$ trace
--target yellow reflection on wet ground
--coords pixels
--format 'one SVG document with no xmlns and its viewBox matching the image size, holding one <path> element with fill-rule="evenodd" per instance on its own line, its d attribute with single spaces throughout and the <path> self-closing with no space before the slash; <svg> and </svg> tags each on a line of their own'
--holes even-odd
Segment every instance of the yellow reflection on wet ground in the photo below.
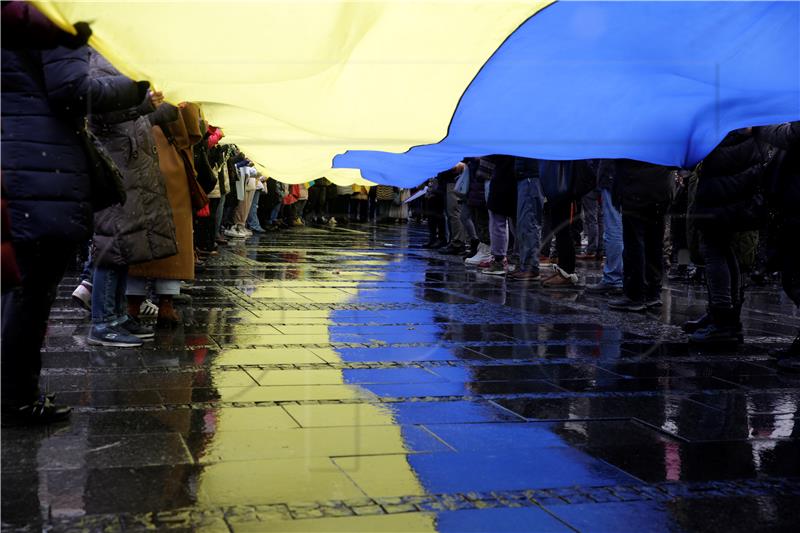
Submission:
<svg viewBox="0 0 800 533">
<path fill-rule="evenodd" d="M 297 345 L 331 345 L 329 326 L 337 324 L 326 309 L 243 312 L 230 318 L 236 324 L 232 342 L 241 346 L 249 343 L 276 346 L 222 349 L 213 359 L 212 373 L 218 376 L 216 396 L 220 402 L 249 405 L 212 410 L 214 430 L 201 445 L 192 448 L 193 459 L 202 466 L 198 479 L 198 505 L 236 505 L 349 500 L 382 495 L 422 495 L 426 492 L 408 462 L 406 454 L 451 450 L 423 428 L 398 426 L 389 407 L 376 403 L 376 396 L 361 386 L 346 383 L 341 368 L 259 368 L 255 366 L 339 363 L 343 362 L 336 348 L 306 348 Z M 237 531 L 436 531 L 434 516 L 423 513 L 407 513 L 395 516 L 362 516 L 251 523 L 242 524 Z M 338 286 L 300 279 L 259 282 L 255 288 L 247 289 L 250 297 L 264 301 L 329 303 L 338 304 L 358 300 L 357 283 L 342 281 L 337 273 Z M 221 369 L 241 365 L 246 369 L 234 378 Z M 385 265 L 385 260 L 367 260 L 357 264 Z M 324 404 L 330 400 L 354 403 Z"/>
</svg>

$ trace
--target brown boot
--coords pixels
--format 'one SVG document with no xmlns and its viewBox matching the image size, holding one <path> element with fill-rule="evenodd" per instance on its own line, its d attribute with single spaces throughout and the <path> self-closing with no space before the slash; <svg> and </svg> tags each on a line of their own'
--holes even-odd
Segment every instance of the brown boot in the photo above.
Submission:
<svg viewBox="0 0 800 533">
<path fill-rule="evenodd" d="M 138 319 L 140 314 L 140 308 L 145 299 L 145 296 L 127 296 L 127 313 L 132 317 Z"/>
<path fill-rule="evenodd" d="M 173 305 L 173 297 L 164 295 L 159 297 L 159 311 L 156 325 L 160 328 L 171 329 L 176 327 L 182 323 L 182 318 Z"/>
</svg>

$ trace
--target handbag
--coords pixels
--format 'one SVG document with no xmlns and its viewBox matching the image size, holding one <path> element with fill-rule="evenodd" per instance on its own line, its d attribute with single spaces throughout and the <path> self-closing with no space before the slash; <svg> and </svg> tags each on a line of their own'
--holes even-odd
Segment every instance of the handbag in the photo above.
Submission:
<svg viewBox="0 0 800 533">
<path fill-rule="evenodd" d="M 191 163 L 188 158 L 188 155 L 182 150 L 178 150 L 184 163 L 185 173 L 187 177 L 187 182 L 190 199 L 193 211 L 197 212 L 205 207 L 210 201 L 206 192 L 200 185 L 197 180 L 193 175 Z"/>
<path fill-rule="evenodd" d="M 468 195 L 470 186 L 470 174 L 468 165 L 464 165 L 464 169 L 455 182 L 453 191 L 456 196 L 460 199 L 464 199 Z"/>
<path fill-rule="evenodd" d="M 78 136 L 86 156 L 91 187 L 91 202 L 93 211 L 97 212 L 116 204 L 124 204 L 126 200 L 123 174 L 99 139 L 89 130 L 86 119 L 78 130 Z"/>
</svg>

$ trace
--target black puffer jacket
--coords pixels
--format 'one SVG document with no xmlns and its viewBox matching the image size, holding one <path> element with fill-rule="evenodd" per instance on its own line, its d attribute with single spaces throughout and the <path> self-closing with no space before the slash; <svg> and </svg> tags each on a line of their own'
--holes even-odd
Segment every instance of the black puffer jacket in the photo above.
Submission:
<svg viewBox="0 0 800 533">
<path fill-rule="evenodd" d="M 2 50 L 2 172 L 11 221 L 12 237 L 14 241 L 32 241 L 49 238 L 76 243 L 86 240 L 91 233 L 92 217 L 90 182 L 85 152 L 77 135 L 78 126 L 90 106 L 93 112 L 111 111 L 136 105 L 144 99 L 149 85 L 121 76 L 94 78 L 89 73 L 89 47 L 82 47 L 76 50 L 61 47 L 49 50 Z"/>
<path fill-rule="evenodd" d="M 763 186 L 764 169 L 775 152 L 767 144 L 757 139 L 750 133 L 735 131 L 728 134 L 718 146 L 702 161 L 697 170 L 698 182 L 694 202 L 694 214 L 700 227 L 715 227 L 740 230 L 756 229 L 765 215 L 765 200 Z"/>
<path fill-rule="evenodd" d="M 127 199 L 124 205 L 113 205 L 95 214 L 95 263 L 104 266 L 120 266 L 146 262 L 175 255 L 177 251 L 174 222 L 163 176 L 160 171 L 158 154 L 151 130 L 152 124 L 147 115 L 155 111 L 147 99 L 139 105 L 119 112 L 92 115 L 90 122 L 91 129 L 103 143 L 122 172 Z M 91 62 L 93 76 L 104 76 L 119 74 L 114 67 L 98 54 L 94 53 Z M 163 106 L 161 113 L 170 113 L 170 106 Z"/>
</svg>

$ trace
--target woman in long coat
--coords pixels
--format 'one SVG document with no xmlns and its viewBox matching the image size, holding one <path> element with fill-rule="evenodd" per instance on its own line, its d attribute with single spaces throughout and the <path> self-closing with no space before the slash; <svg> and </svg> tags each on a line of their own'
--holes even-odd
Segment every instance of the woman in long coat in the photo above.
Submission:
<svg viewBox="0 0 800 533">
<path fill-rule="evenodd" d="M 129 267 L 134 264 L 170 256 L 176 253 L 175 230 L 163 178 L 160 171 L 149 115 L 157 110 L 150 99 L 146 99 L 142 104 L 122 111 L 92 115 L 90 122 L 91 128 L 122 172 L 126 197 L 125 204 L 111 206 L 95 214 L 94 245 L 93 259 L 95 267 L 92 294 L 92 326 L 88 339 L 89 344 L 131 348 L 142 344 L 140 339 L 154 336 L 152 331 L 142 326 L 137 319 L 127 314 L 125 296 Z M 93 53 L 91 61 L 92 75 L 99 78 L 120 73 L 98 53 Z"/>
<path fill-rule="evenodd" d="M 202 140 L 199 108 L 194 103 L 181 104 L 175 120 L 166 124 L 153 126 L 152 131 L 158 153 L 160 170 L 164 177 L 176 233 L 177 254 L 166 258 L 139 264 L 131 268 L 127 291 L 128 299 L 128 314 L 138 316 L 140 306 L 146 295 L 145 282 L 147 278 L 154 278 L 155 293 L 159 296 L 158 326 L 171 327 L 181 323 L 182 319 L 175 309 L 173 299 L 180 291 L 180 281 L 194 280 L 195 273 L 192 208 L 188 185 L 189 181 L 195 179 L 191 154 L 192 146 Z"/>
</svg>

